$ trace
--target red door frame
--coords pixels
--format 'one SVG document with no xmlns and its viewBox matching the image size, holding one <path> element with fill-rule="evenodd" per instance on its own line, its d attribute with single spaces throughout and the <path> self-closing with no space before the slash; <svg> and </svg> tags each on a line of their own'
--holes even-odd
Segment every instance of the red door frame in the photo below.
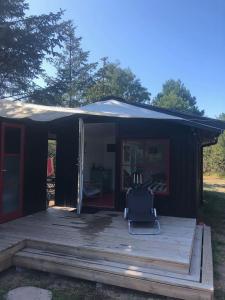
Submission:
<svg viewBox="0 0 225 300">
<path fill-rule="evenodd" d="M 23 214 L 23 184 L 24 162 L 24 125 L 19 124 L 9 123 L 4 122 L 1 124 L 1 128 L 0 133 L 1 133 L 0 142 L 0 173 L 0 223 L 1 223 L 15 219 L 22 216 Z M 3 183 L 3 177 L 4 161 L 4 157 L 7 156 L 19 156 L 20 158 L 20 187 L 19 198 L 20 196 L 19 203 L 19 209 L 13 213 L 5 214 L 5 216 L 2 212 L 2 197 L 4 188 Z M 15 128 L 20 128 L 21 131 L 20 136 L 21 141 L 20 146 L 20 152 L 19 154 L 5 153 L 4 144 L 5 146 L 5 128 L 8 128 L 6 127 Z"/>
</svg>

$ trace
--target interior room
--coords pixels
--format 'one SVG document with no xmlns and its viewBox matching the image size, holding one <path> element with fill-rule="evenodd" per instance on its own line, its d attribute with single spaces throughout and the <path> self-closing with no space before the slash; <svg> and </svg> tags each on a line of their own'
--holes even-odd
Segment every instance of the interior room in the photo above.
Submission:
<svg viewBox="0 0 225 300">
<path fill-rule="evenodd" d="M 48 148 L 47 167 L 47 182 L 46 186 L 47 190 L 46 194 L 47 198 L 47 207 L 50 207 L 55 205 L 55 186 L 56 166 L 56 146 L 57 144 L 56 137 L 54 134 L 50 133 L 48 135 Z"/>
<path fill-rule="evenodd" d="M 110 208 L 114 208 L 115 180 L 115 125 L 112 123 L 89 123 L 84 125 L 84 176 L 83 199 L 83 206 L 94 207 Z"/>
</svg>

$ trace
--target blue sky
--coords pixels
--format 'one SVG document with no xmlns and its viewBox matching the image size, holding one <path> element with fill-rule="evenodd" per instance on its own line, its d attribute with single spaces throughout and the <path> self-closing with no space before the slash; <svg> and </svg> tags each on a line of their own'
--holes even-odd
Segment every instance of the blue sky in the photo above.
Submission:
<svg viewBox="0 0 225 300">
<path fill-rule="evenodd" d="M 82 44 L 83 50 L 90 50 L 90 61 L 96 61 L 107 55 L 111 61 L 119 60 L 123 67 L 129 67 L 149 90 L 153 97 L 160 91 L 164 82 L 168 79 L 180 79 L 196 98 L 200 108 L 205 110 L 206 114 L 211 117 L 218 116 L 221 112 L 225 112 L 225 0 L 219 0 L 89 0 L 29 0 L 30 8 L 30 13 L 35 14 L 47 13 L 51 11 L 56 11 L 61 8 L 66 10 L 64 19 L 72 19 L 77 27 L 77 34 L 83 37 Z"/>
</svg>

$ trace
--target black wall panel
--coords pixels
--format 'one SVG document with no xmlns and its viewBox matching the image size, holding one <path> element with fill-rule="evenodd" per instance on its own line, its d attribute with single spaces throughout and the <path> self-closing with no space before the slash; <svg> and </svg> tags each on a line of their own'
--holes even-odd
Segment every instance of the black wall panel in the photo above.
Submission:
<svg viewBox="0 0 225 300">
<path fill-rule="evenodd" d="M 56 132 L 57 140 L 56 163 L 56 205 L 72 207 L 76 206 L 77 192 L 77 174 L 78 168 L 77 164 L 78 154 L 78 136 L 79 132 L 78 125 L 78 120 L 70 120 L 61 124 L 57 127 Z"/>
<path fill-rule="evenodd" d="M 24 214 L 30 214 L 42 210 L 46 209 L 46 187 L 47 165 L 48 139 L 48 130 L 46 125 L 42 124 L 36 124 L 30 123 L 25 126 L 25 146 L 24 169 Z"/>
</svg>

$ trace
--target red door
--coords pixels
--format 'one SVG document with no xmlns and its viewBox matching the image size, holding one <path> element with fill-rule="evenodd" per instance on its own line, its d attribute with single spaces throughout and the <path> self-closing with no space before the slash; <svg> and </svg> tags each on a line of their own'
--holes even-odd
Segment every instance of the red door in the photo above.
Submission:
<svg viewBox="0 0 225 300">
<path fill-rule="evenodd" d="M 23 186 L 23 174 L 24 152 L 24 127 L 23 125 L 8 123 L 3 123 L 1 124 L 0 153 L 0 223 L 14 219 L 18 217 L 22 216 L 22 210 L 23 204 L 22 200 Z"/>
</svg>

